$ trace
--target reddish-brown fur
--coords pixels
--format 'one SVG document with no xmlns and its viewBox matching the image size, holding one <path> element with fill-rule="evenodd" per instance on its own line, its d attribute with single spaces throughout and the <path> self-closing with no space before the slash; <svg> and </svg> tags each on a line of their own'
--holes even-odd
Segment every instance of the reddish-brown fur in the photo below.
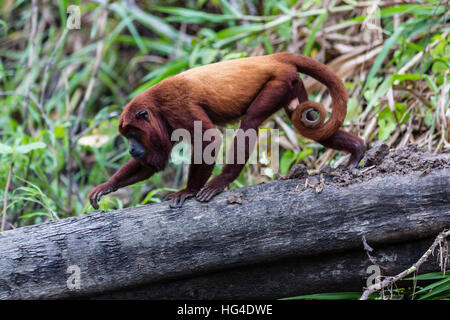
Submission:
<svg viewBox="0 0 450 320">
<path fill-rule="evenodd" d="M 98 186 L 90 192 L 89 198 L 95 209 L 101 196 L 123 187 L 148 178 L 155 172 L 163 169 L 167 163 L 173 144 L 169 139 L 174 129 L 184 128 L 194 135 L 194 121 L 202 121 L 202 130 L 213 129 L 217 126 L 241 119 L 240 129 L 256 129 L 273 113 L 284 107 L 296 129 L 303 135 L 321 143 L 327 147 L 350 152 L 351 156 L 348 165 L 354 166 L 358 164 L 365 150 L 364 141 L 340 129 L 346 115 L 347 93 L 341 80 L 326 66 L 313 59 L 299 55 L 287 53 L 280 53 L 266 56 L 239 59 L 216 63 L 188 70 L 165 80 L 147 90 L 135 98 L 127 105 L 120 118 L 119 132 L 126 137 L 137 137 L 146 151 L 145 158 L 138 160 L 132 159 L 105 183 Z M 171 195 L 171 207 L 180 207 L 186 198 L 196 195 L 198 201 L 207 201 L 227 187 L 239 174 L 244 166 L 234 159 L 233 164 L 226 164 L 221 173 L 204 186 L 211 174 L 214 164 L 191 164 L 186 188 Z M 328 87 L 332 100 L 332 111 L 329 120 L 325 123 L 326 112 L 322 105 L 308 100 L 307 94 L 298 72 L 304 73 L 320 81 Z M 143 110 L 148 112 L 148 120 L 137 118 L 137 113 Z M 245 161 L 249 158 L 250 141 L 245 141 Z M 317 111 L 319 119 L 310 119 L 309 110 Z M 203 142 L 203 148 L 209 145 L 211 141 Z M 237 142 L 236 137 L 233 143 L 236 149 Z"/>
</svg>

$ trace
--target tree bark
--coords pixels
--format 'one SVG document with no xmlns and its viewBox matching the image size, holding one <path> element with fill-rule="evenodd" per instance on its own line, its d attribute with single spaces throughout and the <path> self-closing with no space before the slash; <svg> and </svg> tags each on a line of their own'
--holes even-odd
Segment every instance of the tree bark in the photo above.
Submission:
<svg viewBox="0 0 450 320">
<path fill-rule="evenodd" d="M 362 235 L 373 248 L 385 274 L 392 274 L 413 263 L 431 243 L 434 236 L 450 225 L 450 168 L 432 171 L 423 177 L 417 170 L 404 175 L 380 176 L 368 181 L 343 187 L 334 183 L 326 184 L 322 192 L 305 186 L 305 179 L 284 180 L 225 192 L 208 203 L 200 203 L 194 200 L 187 201 L 181 209 L 170 209 L 167 203 L 149 205 L 105 213 L 101 212 L 8 231 L 0 233 L 0 299 L 73 298 L 77 297 L 96 298 L 277 298 L 307 293 L 356 290 L 361 291 L 368 276 L 366 269 L 371 263 L 363 250 Z M 80 270 L 79 289 L 67 285 L 69 278 L 68 267 L 74 265 Z M 431 262 L 421 270 L 437 270 Z"/>
</svg>

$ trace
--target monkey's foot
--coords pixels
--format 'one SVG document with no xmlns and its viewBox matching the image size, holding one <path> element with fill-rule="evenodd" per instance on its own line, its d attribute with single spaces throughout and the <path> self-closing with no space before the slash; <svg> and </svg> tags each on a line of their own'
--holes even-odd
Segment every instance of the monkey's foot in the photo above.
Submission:
<svg viewBox="0 0 450 320">
<path fill-rule="evenodd" d="M 177 192 L 169 194 L 166 198 L 165 200 L 170 200 L 169 206 L 172 208 L 181 208 L 185 200 L 195 195 L 196 191 L 192 191 L 185 189 L 184 189 Z"/>
<path fill-rule="evenodd" d="M 104 195 L 108 194 L 116 190 L 112 187 L 112 186 L 107 183 L 103 183 L 92 189 L 89 194 L 88 197 L 92 206 L 96 209 L 99 209 L 98 203 L 103 195 Z"/>
<path fill-rule="evenodd" d="M 361 140 L 356 142 L 355 145 L 351 153 L 351 156 L 347 164 L 347 167 L 351 169 L 360 167 L 359 166 L 359 164 L 363 157 L 365 153 L 366 148 L 365 144 L 363 140 Z"/>
<path fill-rule="evenodd" d="M 196 195 L 196 199 L 201 202 L 207 202 L 211 199 L 216 195 L 223 191 L 226 187 L 227 185 L 218 184 L 213 182 L 215 181 L 211 181 L 211 182 L 201 189 Z"/>
</svg>

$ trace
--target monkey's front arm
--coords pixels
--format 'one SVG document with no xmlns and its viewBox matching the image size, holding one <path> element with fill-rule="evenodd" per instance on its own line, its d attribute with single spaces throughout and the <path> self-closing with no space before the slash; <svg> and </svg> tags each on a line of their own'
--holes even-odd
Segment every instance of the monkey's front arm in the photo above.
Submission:
<svg viewBox="0 0 450 320">
<path fill-rule="evenodd" d="M 99 209 L 98 202 L 102 196 L 118 190 L 118 189 L 135 183 L 146 179 L 153 175 L 156 171 L 155 169 L 143 165 L 139 162 L 133 159 L 131 159 L 122 167 L 106 182 L 99 185 L 91 190 L 88 196 L 91 204 L 95 209 Z"/>
</svg>

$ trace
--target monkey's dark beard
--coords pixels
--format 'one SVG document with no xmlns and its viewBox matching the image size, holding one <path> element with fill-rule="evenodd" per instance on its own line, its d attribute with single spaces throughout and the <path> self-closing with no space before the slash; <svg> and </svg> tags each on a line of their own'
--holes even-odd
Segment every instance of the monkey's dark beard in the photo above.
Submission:
<svg viewBox="0 0 450 320">
<path fill-rule="evenodd" d="M 157 172 L 162 171 L 165 167 L 167 161 L 163 161 L 165 160 L 158 158 L 160 157 L 150 157 L 150 159 L 148 158 L 141 159 L 139 162 L 144 166 L 151 169 L 155 172 Z"/>
</svg>

